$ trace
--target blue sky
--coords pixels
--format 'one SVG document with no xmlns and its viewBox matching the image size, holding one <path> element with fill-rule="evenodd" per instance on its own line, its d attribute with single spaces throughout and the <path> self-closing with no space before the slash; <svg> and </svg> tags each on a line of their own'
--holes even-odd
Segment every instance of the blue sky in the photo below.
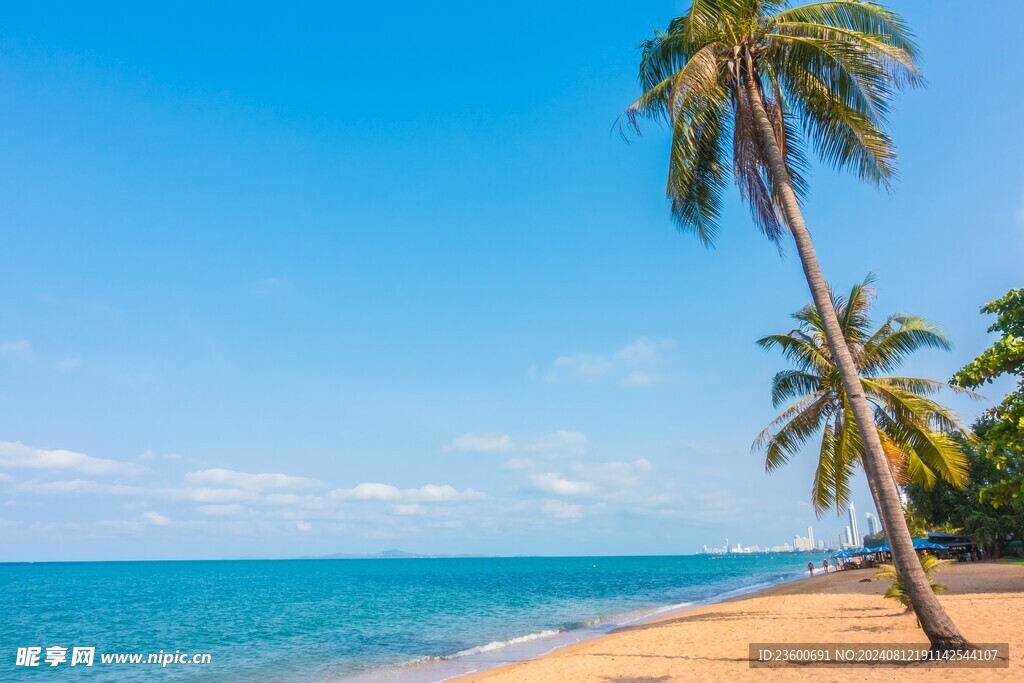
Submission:
<svg viewBox="0 0 1024 683">
<path fill-rule="evenodd" d="M 268 3 L 184 3 L 163 10 L 112 2 L 101 8 L 34 2 L 0 12 L 0 560 L 191 558 L 373 552 L 392 547 L 428 553 L 543 554 L 689 553 L 706 542 L 782 543 L 814 523 L 819 538 L 842 530 L 844 520 L 814 518 L 809 505 L 811 455 L 768 478 L 749 444 L 773 415 L 767 383 L 783 362 L 753 344 L 760 335 L 789 328 L 787 316 L 809 299 L 794 254 L 780 259 L 732 195 L 716 251 L 674 232 L 663 197 L 667 137 L 656 125 L 627 145 L 611 128 L 636 93 L 637 44 L 683 9 L 684 3 L 396 3 L 273 6 Z M 907 364 L 907 373 L 946 379 L 991 341 L 977 307 L 1020 283 L 1024 239 L 1024 133 L 1016 114 L 1024 103 L 996 65 L 1010 63 L 1024 6 L 1001 2 L 1005 21 L 985 26 L 983 52 L 961 2 L 894 3 L 919 33 L 929 87 L 902 97 L 892 127 L 901 155 L 902 179 L 890 195 L 817 168 L 806 212 L 827 278 L 842 289 L 875 271 L 879 313 L 909 310 L 939 322 L 956 345 L 953 353 L 924 352 Z M 992 403 L 951 401 L 968 420 Z M 857 507 L 871 509 L 865 486 L 858 487 Z M 984 392 L 997 400 L 1008 387 L 998 383 Z"/>
</svg>

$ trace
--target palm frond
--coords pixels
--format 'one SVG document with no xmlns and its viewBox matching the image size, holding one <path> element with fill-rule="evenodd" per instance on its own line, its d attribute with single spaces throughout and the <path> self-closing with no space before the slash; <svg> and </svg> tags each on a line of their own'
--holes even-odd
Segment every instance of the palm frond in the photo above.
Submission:
<svg viewBox="0 0 1024 683">
<path fill-rule="evenodd" d="M 869 274 L 862 282 L 854 285 L 849 295 L 841 298 L 835 297 L 835 307 L 841 326 L 848 341 L 854 342 L 857 347 L 863 346 L 863 341 L 868 335 L 867 331 L 870 325 L 869 309 L 874 300 L 876 293 L 872 285 L 875 280 L 874 274 Z"/>
<path fill-rule="evenodd" d="M 922 378 L 895 376 L 883 376 L 881 377 L 871 377 L 873 382 L 883 386 L 894 387 L 903 391 L 925 397 L 935 395 L 944 390 L 948 390 L 956 394 L 980 400 L 980 395 L 964 388 L 938 381 Z"/>
<path fill-rule="evenodd" d="M 832 398 L 825 394 L 812 394 L 796 403 L 785 411 L 758 435 L 752 446 L 752 451 L 765 451 L 766 469 L 769 473 L 784 464 L 802 448 L 820 429 L 834 411 Z"/>
<path fill-rule="evenodd" d="M 932 471 L 945 481 L 956 487 L 963 487 L 967 483 L 968 469 L 967 460 L 962 450 L 962 446 L 944 433 L 935 432 L 920 424 L 908 421 L 894 419 L 884 413 L 879 424 L 888 436 L 908 455 L 907 470 L 909 475 L 920 474 L 922 467 Z M 922 479 L 914 479 L 928 486 L 935 484 L 926 476 Z M 919 463 L 912 462 L 919 458 Z"/>
<path fill-rule="evenodd" d="M 887 372 L 899 366 L 907 355 L 923 348 L 950 350 L 951 344 L 938 327 L 929 321 L 916 316 L 901 314 L 889 318 L 864 344 L 864 358 L 866 369 L 875 372 Z"/>
<path fill-rule="evenodd" d="M 780 82 L 787 92 L 790 105 L 802 122 L 803 132 L 810 141 L 822 162 L 838 170 L 849 170 L 865 181 L 887 185 L 896 176 L 895 151 L 890 136 L 882 129 L 889 106 L 884 73 L 858 55 L 841 44 L 789 35 L 774 34 L 769 37 L 780 55 L 777 68 Z M 859 66 L 862 72 L 855 77 L 849 71 Z"/>
<path fill-rule="evenodd" d="M 772 398 L 773 406 L 777 407 L 787 401 L 821 391 L 822 382 L 819 376 L 799 370 L 787 370 L 777 373 L 772 379 Z"/>
<path fill-rule="evenodd" d="M 835 29 L 851 31 L 871 37 L 887 46 L 898 50 L 910 60 L 906 68 L 916 73 L 916 60 L 918 56 L 918 49 L 910 29 L 898 14 L 879 4 L 855 0 L 828 0 L 785 9 L 767 18 L 771 24 L 794 23 L 820 25 Z"/>
<path fill-rule="evenodd" d="M 674 120 L 672 146 L 666 193 L 670 201 L 672 218 L 681 232 L 693 232 L 706 246 L 712 246 L 716 238 L 724 193 L 728 184 L 728 170 L 722 162 L 727 100 L 727 93 L 724 88 L 716 88 L 684 115 L 680 115 Z"/>
<path fill-rule="evenodd" d="M 640 134 L 639 118 L 648 118 L 671 123 L 679 117 L 692 116 L 697 108 L 709 98 L 715 97 L 718 86 L 718 69 L 714 45 L 706 45 L 690 55 L 678 69 L 668 71 L 662 79 L 649 85 L 638 99 L 625 110 L 623 117 L 630 128 Z M 660 74 L 664 69 L 656 69 Z"/>
<path fill-rule="evenodd" d="M 823 435 L 818 465 L 812 487 L 812 504 L 819 518 L 830 508 L 834 508 L 839 515 L 850 502 L 852 497 L 851 482 L 856 467 L 860 460 L 862 441 L 848 406 L 844 405 L 841 411 L 834 419 L 830 430 L 827 426 Z"/>
<path fill-rule="evenodd" d="M 814 371 L 821 375 L 827 374 L 834 369 L 834 364 L 826 347 L 822 345 L 824 340 L 812 337 L 800 330 L 794 330 L 787 334 L 778 334 L 768 335 L 756 341 L 762 349 L 769 350 L 777 346 L 781 349 L 784 357 L 803 371 Z"/>
<path fill-rule="evenodd" d="M 948 433 L 965 431 L 956 413 L 923 396 L 902 389 L 890 382 L 880 382 L 874 379 L 862 378 L 861 382 L 866 394 L 878 403 L 882 404 L 892 417 L 901 423 L 913 423 L 929 429 Z"/>
<path fill-rule="evenodd" d="M 888 44 L 879 36 L 850 29 L 807 22 L 779 22 L 774 25 L 774 29 L 781 34 L 839 43 L 849 44 L 851 48 L 860 50 L 872 57 L 898 88 L 921 84 L 923 80 L 914 57 L 903 50 Z"/>
</svg>

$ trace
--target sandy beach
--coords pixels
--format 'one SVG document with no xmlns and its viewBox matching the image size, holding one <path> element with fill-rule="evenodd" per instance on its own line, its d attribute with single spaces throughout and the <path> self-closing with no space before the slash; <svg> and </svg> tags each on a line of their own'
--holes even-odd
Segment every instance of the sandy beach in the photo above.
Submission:
<svg viewBox="0 0 1024 683">
<path fill-rule="evenodd" d="M 901 606 L 882 598 L 888 584 L 873 578 L 875 570 L 857 570 L 800 580 L 716 604 L 693 608 L 652 622 L 620 629 L 606 636 L 561 649 L 543 657 L 459 678 L 462 682 L 485 680 L 489 682 L 613 681 L 645 683 L 692 680 L 753 680 L 769 676 L 774 680 L 815 680 L 878 681 L 880 673 L 890 680 L 924 680 L 935 675 L 935 668 L 917 665 L 862 668 L 811 668 L 795 666 L 769 670 L 750 667 L 748 648 L 750 642 L 927 643 L 911 615 L 903 614 Z M 993 563 L 955 564 L 938 579 L 950 587 L 940 598 L 965 635 L 975 643 L 1009 642 L 1010 669 L 943 669 L 942 677 L 958 681 L 1020 680 L 1024 674 L 1024 628 L 1020 627 L 1024 606 L 1024 566 Z"/>
</svg>

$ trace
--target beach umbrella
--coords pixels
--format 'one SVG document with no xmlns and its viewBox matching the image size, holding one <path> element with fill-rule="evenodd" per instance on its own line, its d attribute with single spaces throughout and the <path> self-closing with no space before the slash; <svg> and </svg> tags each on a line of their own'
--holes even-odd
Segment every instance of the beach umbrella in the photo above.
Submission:
<svg viewBox="0 0 1024 683">
<path fill-rule="evenodd" d="M 928 550 L 946 550 L 947 547 L 930 541 L 927 539 L 912 538 L 914 550 L 930 549 Z M 879 546 L 871 549 L 866 548 L 862 548 L 857 552 L 860 554 L 880 552 L 891 552 L 887 540 Z"/>
</svg>

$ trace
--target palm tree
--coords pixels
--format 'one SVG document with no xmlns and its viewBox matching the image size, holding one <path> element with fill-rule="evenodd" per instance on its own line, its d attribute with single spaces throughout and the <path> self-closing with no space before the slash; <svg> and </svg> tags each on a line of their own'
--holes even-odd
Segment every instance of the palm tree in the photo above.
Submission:
<svg viewBox="0 0 1024 683">
<path fill-rule="evenodd" d="M 713 242 L 730 173 L 751 210 L 755 221 L 768 238 L 777 244 L 787 230 L 792 235 L 816 308 L 822 312 L 822 327 L 848 397 L 851 412 L 863 440 L 863 464 L 880 517 L 888 531 L 894 558 L 933 649 L 960 649 L 968 644 L 931 591 L 914 553 L 898 496 L 852 354 L 844 341 L 799 203 L 806 188 L 804 145 L 808 144 L 826 164 L 853 171 L 859 178 L 887 186 L 894 175 L 895 150 L 884 128 L 895 92 L 921 82 L 913 39 L 901 17 L 882 6 L 861 0 L 828 0 L 794 8 L 773 0 L 693 0 L 688 12 L 643 44 L 639 77 L 644 93 L 625 113 L 625 121 L 636 129 L 639 116 L 667 121 L 672 130 L 667 190 L 673 216 L 681 230 L 695 232 L 707 245 Z"/>
<path fill-rule="evenodd" d="M 889 564 L 882 564 L 878 566 L 879 571 L 875 574 L 875 578 L 892 580 L 892 584 L 887 590 L 883 597 L 894 600 L 905 607 L 905 612 L 913 611 L 913 607 L 902 576 L 894 566 Z M 941 560 L 933 555 L 924 555 L 919 558 L 921 567 L 929 582 L 933 594 L 949 589 L 947 585 L 933 582 L 934 574 L 947 569 L 954 561 L 946 559 Z"/>
<path fill-rule="evenodd" d="M 891 316 L 873 332 L 868 313 L 874 294 L 871 276 L 853 287 L 848 297 L 831 297 L 831 303 L 858 371 L 861 387 L 873 410 L 875 428 L 884 448 L 890 473 L 898 486 L 912 480 L 930 489 L 940 478 L 959 488 L 966 484 L 968 472 L 967 461 L 960 444 L 948 435 L 954 432 L 966 433 L 955 414 L 928 398 L 943 388 L 970 394 L 962 389 L 932 380 L 889 375 L 907 355 L 922 347 L 950 349 L 948 341 L 932 323 L 915 316 L 903 314 Z M 811 304 L 791 316 L 800 324 L 788 333 L 768 335 L 757 342 L 764 349 L 779 348 L 797 367 L 776 374 L 772 382 L 772 397 L 775 407 L 792 400 L 796 401 L 759 435 L 752 449 L 765 451 L 767 471 L 772 472 L 798 453 L 812 439 L 821 434 L 818 464 L 812 487 L 812 502 L 819 516 L 832 506 L 839 512 L 850 503 L 850 480 L 863 455 L 863 447 L 839 373 L 825 340 L 825 332 L 816 308 Z"/>
</svg>

